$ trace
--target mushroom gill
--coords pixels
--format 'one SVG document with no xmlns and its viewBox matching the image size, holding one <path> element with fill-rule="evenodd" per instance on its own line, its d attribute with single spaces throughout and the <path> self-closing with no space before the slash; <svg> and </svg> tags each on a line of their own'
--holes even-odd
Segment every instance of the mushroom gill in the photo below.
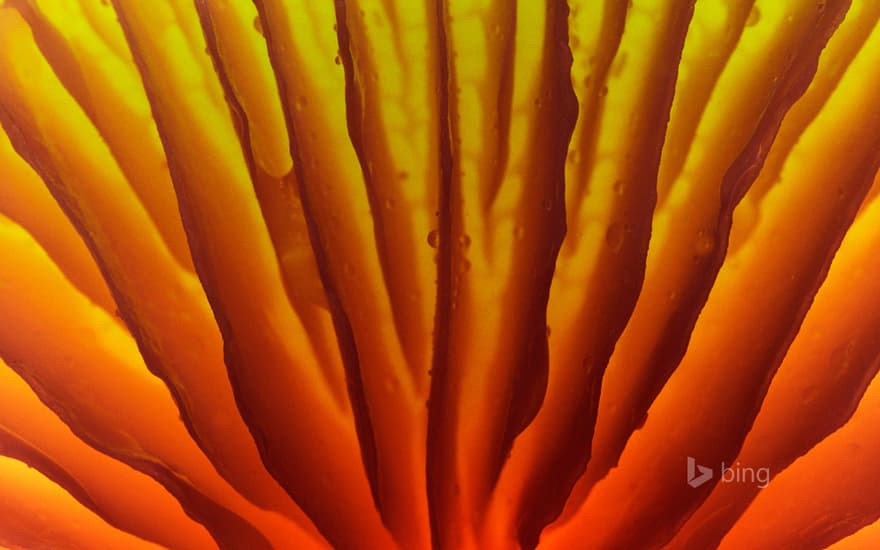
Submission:
<svg viewBox="0 0 880 550">
<path fill-rule="evenodd" d="M 880 108 L 880 1 L 855 0 L 0 0 L 0 548 L 541 549 L 880 548 L 880 277 Z"/>
</svg>

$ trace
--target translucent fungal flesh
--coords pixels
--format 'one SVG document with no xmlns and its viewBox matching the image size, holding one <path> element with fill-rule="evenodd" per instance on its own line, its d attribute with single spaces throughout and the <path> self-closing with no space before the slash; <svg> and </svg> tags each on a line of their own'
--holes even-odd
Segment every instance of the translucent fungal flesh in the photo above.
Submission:
<svg viewBox="0 0 880 550">
<path fill-rule="evenodd" d="M 864 0 L 0 0 L 0 548 L 548 549 L 871 548 L 880 545 L 880 156 L 880 1 Z"/>
</svg>

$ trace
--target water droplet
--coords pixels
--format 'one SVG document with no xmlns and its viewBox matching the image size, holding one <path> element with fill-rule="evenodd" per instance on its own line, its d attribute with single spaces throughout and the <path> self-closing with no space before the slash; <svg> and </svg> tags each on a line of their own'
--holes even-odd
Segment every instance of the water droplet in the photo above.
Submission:
<svg viewBox="0 0 880 550">
<path fill-rule="evenodd" d="M 428 244 L 433 248 L 437 248 L 439 239 L 439 235 L 437 229 L 432 230 L 428 233 L 427 240 Z"/>
<path fill-rule="evenodd" d="M 607 96 L 608 90 L 608 89 L 607 85 L 603 85 L 600 89 L 598 93 L 599 97 L 603 97 Z"/>
<path fill-rule="evenodd" d="M 301 96 L 296 99 L 294 106 L 297 111 L 302 111 L 308 105 L 308 101 L 306 97 L 305 96 Z"/>
<path fill-rule="evenodd" d="M 393 208 L 393 201 L 389 199 L 386 199 L 384 202 L 384 207 L 389 210 Z"/>
<path fill-rule="evenodd" d="M 516 226 L 514 229 L 514 237 L 518 240 L 519 240 L 523 239 L 525 235 L 525 231 L 524 227 L 520 226 Z"/>
<path fill-rule="evenodd" d="M 713 239 L 703 231 L 699 231 L 696 246 L 696 251 L 697 255 L 702 256 L 706 255 L 712 252 L 714 249 L 715 244 Z"/>
<path fill-rule="evenodd" d="M 259 16 L 256 16 L 253 21 L 253 24 L 254 28 L 259 34 L 263 35 L 264 31 L 261 20 Z"/>
<path fill-rule="evenodd" d="M 746 26 L 749 27 L 756 25 L 759 21 L 761 17 L 760 9 L 754 4 L 749 14 L 746 22 Z"/>
<path fill-rule="evenodd" d="M 334 62 L 336 65 L 340 65 L 341 63 L 341 59 L 339 55 L 336 55 L 334 58 Z"/>
<path fill-rule="evenodd" d="M 613 223 L 607 228 L 606 235 L 606 243 L 613 252 L 619 252 L 622 247 L 624 239 L 624 232 L 622 226 L 618 223 Z"/>
<path fill-rule="evenodd" d="M 542 201 L 542 206 L 544 210 L 549 212 L 552 210 L 553 206 L 553 201 L 550 199 L 546 199 Z"/>
<path fill-rule="evenodd" d="M 613 189 L 616 195 L 621 196 L 624 194 L 624 185 L 622 181 L 620 180 L 616 180 L 613 185 Z"/>
<path fill-rule="evenodd" d="M 460 237 L 459 242 L 462 248 L 467 248 L 470 246 L 471 242 L 469 235 L 465 234 Z"/>
</svg>

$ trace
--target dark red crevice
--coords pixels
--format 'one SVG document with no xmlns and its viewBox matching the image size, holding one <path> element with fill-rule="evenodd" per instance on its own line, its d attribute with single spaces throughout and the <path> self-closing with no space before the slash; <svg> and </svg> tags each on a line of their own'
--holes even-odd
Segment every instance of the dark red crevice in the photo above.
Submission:
<svg viewBox="0 0 880 550">
<path fill-rule="evenodd" d="M 769 102 L 750 140 L 725 173 L 720 188 L 720 214 L 713 236 L 718 244 L 709 257 L 700 260 L 700 267 L 689 284 L 682 288 L 679 307 L 668 321 L 649 356 L 651 367 L 647 383 L 633 388 L 629 408 L 634 412 L 630 415 L 626 438 L 616 441 L 612 454 L 616 462 L 630 436 L 642 423 L 649 408 L 679 364 L 687 349 L 692 332 L 726 256 L 733 211 L 759 173 L 767 154 L 785 115 L 793 104 L 805 91 L 816 69 L 819 55 L 846 12 L 849 0 L 833 4 L 829 2 L 808 41 L 803 47 L 782 79 L 776 92 Z M 597 475 L 605 475 L 606 469 Z"/>
<path fill-rule="evenodd" d="M 59 416 L 84 441 L 96 449 L 154 478 L 178 499 L 187 515 L 205 527 L 221 547 L 233 549 L 242 547 L 271 548 L 269 542 L 246 520 L 211 500 L 163 465 L 106 447 L 78 428 L 76 421 L 64 408 L 53 404 L 45 398 L 38 381 L 25 370 L 15 369 L 34 390 L 43 402 Z M 74 198 L 65 194 L 66 187 L 53 168 L 49 153 L 45 146 L 20 128 L 12 112 L 0 103 L 0 125 L 9 137 L 14 148 L 23 159 L 27 161 L 46 183 L 47 187 L 87 245 L 108 285 L 119 308 L 120 313 L 132 334 L 150 372 L 164 381 L 172 398 L 181 414 L 181 418 L 190 436 L 201 445 L 187 413 L 189 407 L 180 392 L 164 372 L 155 370 L 156 365 L 161 364 L 158 358 L 145 343 L 145 335 L 140 332 L 133 309 L 117 285 L 93 237 L 82 222 L 83 215 L 77 206 Z"/>
<path fill-rule="evenodd" d="M 499 72 L 498 87 L 493 108 L 485 106 L 484 127 L 493 128 L 494 138 L 494 150 L 491 155 L 492 163 L 489 168 L 486 180 L 488 185 L 481 198 L 484 212 L 488 213 L 503 183 L 509 157 L 509 140 L 511 125 L 513 95 L 514 95 L 515 68 L 517 20 L 516 7 L 511 5 L 504 0 L 496 0 L 492 6 L 492 15 L 496 18 L 503 18 L 501 23 L 496 23 L 501 30 L 496 39 L 501 42 L 497 52 Z"/>
<path fill-rule="evenodd" d="M 355 428 L 360 445 L 361 457 L 374 501 L 381 515 L 382 505 L 379 490 L 377 449 L 367 400 L 364 390 L 360 361 L 352 327 L 347 313 L 339 297 L 331 269 L 327 249 L 316 220 L 306 176 L 303 172 L 304 161 L 299 153 L 300 138 L 292 115 L 293 106 L 289 104 L 288 84 L 284 76 L 281 59 L 283 52 L 279 52 L 273 37 L 271 25 L 263 24 L 263 33 L 269 48 L 269 57 L 278 85 L 289 136 L 291 153 L 305 219 L 320 278 L 324 287 L 329 309 L 339 345 L 340 353 L 345 371 L 349 397 L 355 422 Z M 254 0 L 261 20 L 266 21 L 266 10 L 263 0 Z M 332 533 L 322 533 L 332 542 Z"/>
<path fill-rule="evenodd" d="M 455 534 L 448 531 L 454 523 L 451 517 L 450 503 L 454 501 L 454 481 L 448 479 L 447 474 L 456 457 L 455 438 L 447 435 L 454 432 L 458 417 L 456 409 L 457 399 L 450 384 L 451 376 L 450 368 L 453 265 L 453 201 L 456 196 L 453 151 L 451 90 L 453 86 L 453 61 L 450 57 L 446 0 L 433 0 L 433 21 L 429 21 L 428 30 L 432 39 L 437 87 L 436 94 L 439 136 L 440 176 L 438 188 L 437 288 L 435 311 L 431 385 L 428 403 L 428 420 L 426 450 L 426 479 L 432 548 L 439 550 L 454 547 Z"/>
<path fill-rule="evenodd" d="M 803 286 L 800 300 L 791 306 L 791 322 L 786 332 L 782 334 L 772 350 L 772 357 L 766 358 L 763 378 L 755 384 L 754 390 L 747 393 L 751 397 L 743 406 L 743 412 L 737 415 L 738 424 L 726 431 L 727 440 L 736 442 L 733 449 L 722 458 L 724 462 L 731 463 L 740 453 L 753 424 L 759 413 L 773 378 L 796 337 L 817 293 L 825 280 L 835 255 L 854 219 L 880 165 L 880 139 L 876 139 L 874 145 L 875 153 L 866 158 L 853 176 L 857 183 L 851 190 L 844 206 L 840 211 L 833 230 L 828 231 L 826 240 L 815 245 L 823 253 L 805 273 L 811 278 Z M 813 444 L 819 443 L 822 438 L 844 424 L 855 411 L 858 401 L 880 364 L 876 357 L 865 368 L 862 378 L 848 388 L 852 392 L 848 403 L 841 403 L 837 410 L 831 409 L 823 419 L 811 425 L 809 441 Z M 757 494 L 756 489 L 749 497 L 736 503 L 731 509 L 725 509 L 724 514 L 712 518 L 715 523 L 696 532 L 688 541 L 687 548 L 703 548 L 720 542 L 729 529 L 733 526 Z M 695 504 L 677 525 L 679 529 L 700 509 Z M 798 456 L 788 456 L 772 471 L 780 471 L 792 463 Z M 664 544 L 670 541 L 678 530 L 674 530 L 663 540 Z M 711 496 L 708 490 L 699 500 L 700 505 Z M 713 481 L 709 486 L 713 488 L 717 482 Z"/>
<path fill-rule="evenodd" d="M 136 452 L 119 449 L 102 443 L 79 424 L 75 411 L 68 410 L 64 405 L 53 400 L 51 394 L 44 390 L 38 376 L 33 375 L 26 366 L 11 358 L 8 364 L 32 389 L 39 399 L 65 423 L 75 435 L 88 445 L 112 458 L 130 466 L 136 470 L 151 477 L 168 490 L 180 503 L 183 510 L 191 519 L 204 526 L 222 549 L 236 550 L 242 548 L 252 548 L 256 550 L 271 550 L 271 544 L 261 533 L 248 522 L 235 513 L 220 505 L 197 489 L 188 481 L 157 460 L 143 457 Z M 78 495 L 73 494 L 74 498 L 80 499 Z"/>
<path fill-rule="evenodd" d="M 546 329 L 546 310 L 556 259 L 566 233 L 565 192 L 565 163 L 579 108 L 571 80 L 572 55 L 569 46 L 568 7 L 565 2 L 557 1 L 548 3 L 547 26 L 544 59 L 544 80 L 548 81 L 553 95 L 547 103 L 557 107 L 552 119 L 542 119 L 543 127 L 538 127 L 536 135 L 552 144 L 550 166 L 558 172 L 555 180 L 559 182 L 555 193 L 561 206 L 555 226 L 550 229 L 549 265 L 542 281 L 541 291 L 535 294 L 532 318 L 533 339 L 525 356 L 530 359 L 519 368 L 531 375 L 530 387 L 520 387 L 524 390 L 531 389 L 533 393 L 517 396 L 512 404 L 528 415 L 517 419 L 519 424 L 509 425 L 505 445 L 513 445 L 513 439 L 537 414 L 546 386 L 549 369 Z M 515 519 L 517 539 L 523 548 L 536 548 L 543 528 L 559 515 L 572 488 L 585 467 L 590 455 L 590 446 L 603 368 L 590 364 L 592 375 L 580 390 L 582 396 L 579 402 L 585 415 L 571 418 L 568 432 L 560 448 L 547 450 L 553 455 L 551 462 L 540 474 L 536 473 L 526 482 L 522 500 L 526 505 Z M 672 95 L 670 89 L 668 94 L 657 94 L 661 98 Z M 612 50 L 619 46 L 620 35 Z M 603 80 L 608 67 L 601 71 Z M 504 447 L 506 457 L 511 447 Z M 659 163 L 659 143 L 657 147 Z"/>
<path fill-rule="evenodd" d="M 125 530 L 122 526 L 116 525 L 105 512 L 91 497 L 86 489 L 81 485 L 77 479 L 49 456 L 33 445 L 0 425 L 0 455 L 16 459 L 25 463 L 30 467 L 39 471 L 45 476 L 63 488 L 81 504 L 94 512 L 106 521 L 115 527 Z"/>
<path fill-rule="evenodd" d="M 243 107 L 235 94 L 232 82 L 223 62 L 207 0 L 194 0 L 209 55 L 221 86 L 248 170 L 281 272 L 285 290 L 289 301 L 300 316 L 304 325 L 308 326 L 313 320 L 306 314 L 309 304 L 305 304 L 296 291 L 296 282 L 288 270 L 283 265 L 282 256 L 293 237 L 294 226 L 290 221 L 293 217 L 291 201 L 299 200 L 298 194 L 284 192 L 295 187 L 294 176 L 289 175 L 279 179 L 267 174 L 259 168 L 251 142 L 251 134 L 250 123 Z M 305 333 L 319 358 L 319 366 L 328 367 L 332 363 L 328 354 L 333 352 L 309 330 Z M 326 381 L 332 377 L 327 370 L 322 370 Z M 334 391 L 334 396 L 337 400 L 347 397 L 339 395 Z"/>
<path fill-rule="evenodd" d="M 108 287 L 117 307 L 117 313 L 134 339 L 149 372 L 161 380 L 167 388 L 181 416 L 181 420 L 188 433 L 202 451 L 210 458 L 209 448 L 194 425 L 192 409 L 185 390 L 181 388 L 157 352 L 150 336 L 141 329 L 136 308 L 127 297 L 94 236 L 84 221 L 87 217 L 79 206 L 78 201 L 55 170 L 50 152 L 45 145 L 22 129 L 16 119 L 16 113 L 0 103 L 0 124 L 6 132 L 15 150 L 29 164 L 45 183 L 47 188 L 86 245 Z"/>
<path fill-rule="evenodd" d="M 390 299 L 395 329 L 415 380 L 424 375 L 416 370 L 425 367 L 415 346 L 423 328 L 419 318 L 407 313 L 413 308 L 408 294 L 416 285 L 410 279 L 416 271 L 416 256 L 414 240 L 397 238 L 415 233 L 410 218 L 405 215 L 389 216 L 383 202 L 400 195 L 400 183 L 396 177 L 388 177 L 389 173 L 396 174 L 389 144 L 381 128 L 374 128 L 372 123 L 380 97 L 363 79 L 372 72 L 379 73 L 380 69 L 368 51 L 355 51 L 357 39 L 363 36 L 362 22 L 349 12 L 347 0 L 334 0 L 339 56 L 345 76 L 346 119 L 350 140 L 360 164 L 372 217 L 375 242 L 385 287 Z"/>
<path fill-rule="evenodd" d="M 250 411 L 241 373 L 247 372 L 247 363 L 236 339 L 232 324 L 225 311 L 219 285 L 209 266 L 212 251 L 209 243 L 205 242 L 197 221 L 198 217 L 192 206 L 193 202 L 187 193 L 186 186 L 180 183 L 186 180 L 183 171 L 177 162 L 173 150 L 167 139 L 168 131 L 163 117 L 157 115 L 153 106 L 156 96 L 147 78 L 141 78 L 149 99 L 154 117 L 166 155 L 177 195 L 181 218 L 185 229 L 196 270 L 223 338 L 224 346 L 224 360 L 236 405 L 254 440 L 263 463 L 270 474 L 293 499 L 308 513 L 311 501 L 296 497 L 298 481 L 287 471 L 285 461 L 272 452 L 260 421 Z M 112 0 L 129 44 L 138 44 L 123 11 L 118 4 L 118 0 Z M 137 47 L 131 47 L 133 58 L 141 74 L 149 74 L 145 62 Z M 334 543 L 333 532 L 317 521 L 314 525 L 329 542 Z M 362 452 L 367 452 L 371 447 L 365 442 L 361 444 Z M 231 548 L 248 548 L 250 546 L 238 544 Z M 256 0 L 258 9 L 262 9 L 260 0 Z M 353 410 L 358 403 L 352 398 Z M 279 88 L 284 85 L 279 78 Z M 369 474 L 369 464 L 364 460 Z M 344 341 L 340 339 L 341 350 Z M 270 43 L 270 60 L 272 48 Z M 310 516 L 314 521 L 318 518 Z"/>
<path fill-rule="evenodd" d="M 582 120 L 579 135 L 582 149 L 581 156 L 577 164 L 577 178 L 573 183 L 574 191 L 572 195 L 574 199 L 573 207 L 577 209 L 589 192 L 589 181 L 592 174 L 600 125 L 601 112 L 607 87 L 607 81 L 611 66 L 618 52 L 625 26 L 626 16 L 630 3 L 617 0 L 606 0 L 603 15 L 603 27 L 599 43 L 608 47 L 601 56 L 597 56 L 595 64 L 596 69 L 590 76 L 590 94 L 581 106 Z M 608 19 L 607 26 L 604 18 Z"/>
</svg>

